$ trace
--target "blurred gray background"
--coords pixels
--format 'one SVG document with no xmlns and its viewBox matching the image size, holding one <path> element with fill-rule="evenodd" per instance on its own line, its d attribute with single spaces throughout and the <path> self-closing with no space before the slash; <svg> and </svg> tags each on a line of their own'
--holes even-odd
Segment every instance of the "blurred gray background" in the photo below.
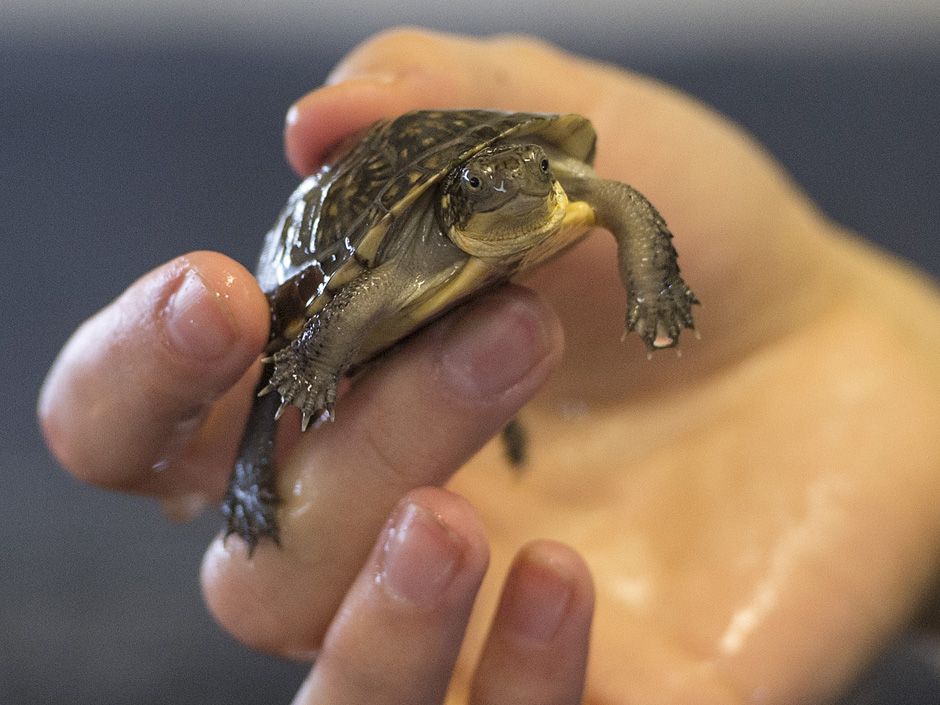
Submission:
<svg viewBox="0 0 940 705">
<path fill-rule="evenodd" d="M 82 487 L 55 467 L 39 439 L 33 412 L 38 385 L 55 354 L 74 327 L 148 268 L 194 247 L 219 249 L 252 266 L 261 237 L 296 181 L 281 157 L 282 114 L 295 98 L 318 84 L 343 53 L 374 31 L 401 22 L 476 33 L 524 31 L 552 39 L 566 48 L 653 74 L 711 103 L 758 135 L 830 215 L 935 274 L 940 274 L 940 3 L 930 1 L 832 2 L 717 0 L 673 3 L 609 0 L 437 3 L 430 0 L 350 3 L 303 1 L 137 2 L 0 0 L 0 270 L 5 321 L 0 330 L 4 367 L 2 389 L 9 404 L 0 431 L 0 703 L 287 703 L 306 669 L 250 653 L 220 632 L 201 605 L 196 575 L 203 548 L 219 524 L 214 515 L 185 526 L 168 524 L 152 503 Z M 848 698 L 855 703 L 939 703 L 940 694 L 929 637 L 913 633 L 893 646 Z"/>
</svg>

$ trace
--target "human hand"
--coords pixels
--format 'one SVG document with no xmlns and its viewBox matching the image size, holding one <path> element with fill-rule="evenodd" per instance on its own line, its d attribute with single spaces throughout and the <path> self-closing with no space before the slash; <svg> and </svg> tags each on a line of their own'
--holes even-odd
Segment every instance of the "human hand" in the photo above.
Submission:
<svg viewBox="0 0 940 705">
<path fill-rule="evenodd" d="M 623 300 L 612 239 L 602 232 L 526 281 L 548 301 L 564 322 L 567 355 L 524 418 L 532 437 L 530 467 L 521 482 L 506 472 L 495 447 L 480 455 L 449 484 L 481 510 L 493 537 L 494 575 L 500 575 L 515 546 L 530 536 L 554 536 L 579 548 L 594 572 L 599 598 L 587 702 L 599 702 L 818 702 L 846 685 L 887 638 L 902 626 L 936 575 L 936 539 L 940 525 L 940 444 L 934 432 L 940 420 L 940 304 L 933 288 L 904 266 L 852 239 L 824 218 L 751 138 L 703 106 L 655 82 L 562 54 L 536 42 L 506 38 L 481 41 L 407 32 L 386 34 L 356 49 L 333 73 L 330 85 L 303 98 L 292 111 L 286 133 L 288 156 L 299 172 L 310 171 L 336 140 L 376 119 L 418 107 L 479 107 L 585 113 L 599 131 L 597 171 L 635 185 L 655 203 L 674 231 L 685 277 L 705 305 L 695 313 L 703 340 L 684 339 L 682 359 L 665 353 L 647 362 L 638 341 L 618 342 Z M 491 607 L 494 585 L 484 585 L 481 613 Z"/>
<path fill-rule="evenodd" d="M 259 611 L 226 613 L 227 603 L 211 603 L 241 638 L 292 657 L 317 661 L 295 702 L 301 704 L 441 702 L 451 677 L 468 618 L 488 562 L 488 545 L 480 519 L 466 501 L 442 488 L 420 487 L 449 473 L 506 420 L 545 378 L 560 349 L 560 333 L 550 312 L 528 292 L 511 287 L 498 296 L 488 296 L 417 337 L 395 359 L 369 375 L 344 399 L 345 414 L 332 438 L 314 448 L 334 478 L 319 486 L 318 531 L 308 536 L 286 532 L 283 551 L 265 543 L 248 565 L 237 540 L 217 541 L 207 557 L 205 573 L 211 602 L 235 552 L 250 572 L 241 578 L 245 589 L 259 589 L 251 581 L 268 573 L 269 589 L 255 606 L 266 610 L 275 599 L 270 631 L 256 630 Z M 254 360 L 264 343 L 267 308 L 247 271 L 219 254 L 192 253 L 146 275 L 74 334 L 50 373 L 40 398 L 40 416 L 52 450 L 74 474 L 96 484 L 155 496 L 179 513 L 222 493 L 237 439 L 225 432 L 244 417 Z M 505 581 L 504 596 L 481 655 L 467 703 L 578 703 L 583 685 L 593 604 L 591 576 L 578 554 L 554 541 L 534 541 L 523 547 Z M 317 588 L 312 594 L 291 579 L 313 571 Z M 312 638 L 307 618 L 315 613 L 323 621 Z M 291 635 L 278 632 L 290 619 L 301 628 Z M 294 505 L 288 527 L 306 511 Z M 390 520 L 377 515 L 394 507 Z"/>
<path fill-rule="evenodd" d="M 293 705 L 330 705 L 367 703 L 397 705 L 443 702 L 468 618 L 487 565 L 487 546 L 482 526 L 471 507 L 459 497 L 441 489 L 425 488 L 409 493 L 393 513 L 326 633 L 314 667 Z M 569 705 L 580 701 L 587 657 L 593 598 L 589 572 L 576 553 L 551 541 L 528 544 L 514 560 L 466 702 L 472 705 Z"/>
<path fill-rule="evenodd" d="M 562 317 L 568 341 L 565 363 L 524 417 L 533 437 L 531 465 L 523 479 L 512 478 L 492 449 L 482 452 L 450 485 L 481 511 L 491 534 L 495 578 L 483 584 L 480 615 L 492 611 L 498 580 L 518 546 L 534 536 L 554 536 L 580 549 L 595 573 L 599 604 L 587 702 L 724 703 L 761 695 L 767 703 L 815 700 L 841 686 L 911 610 L 934 573 L 938 518 L 937 441 L 937 299 L 927 286 L 889 260 L 841 238 L 746 137 L 704 108 L 652 82 L 557 53 L 537 43 L 507 39 L 482 42 L 394 32 L 358 48 L 333 76 L 338 82 L 299 101 L 286 133 L 289 158 L 302 171 L 309 171 L 337 140 L 378 118 L 416 107 L 479 107 L 582 112 L 592 119 L 599 132 L 598 172 L 630 182 L 650 197 L 672 226 L 686 277 L 706 306 L 696 316 L 705 339 L 685 345 L 681 361 L 662 353 L 648 364 L 638 343 L 618 345 L 623 300 L 611 242 L 596 236 L 530 280 Z M 336 423 L 298 440 L 290 422 L 280 438 L 285 550 L 260 549 L 252 561 L 218 541 L 209 549 L 204 570 L 205 594 L 221 622 L 250 644 L 294 655 L 316 649 L 386 514 L 409 488 L 444 480 L 535 391 L 559 359 L 560 333 L 551 313 L 532 297 L 512 288 L 434 326 L 369 373 L 344 399 Z M 51 443 L 68 466 L 89 480 L 175 498 L 176 506 L 221 495 L 252 380 L 245 370 L 262 345 L 266 315 L 247 274 L 208 254 L 193 257 L 239 331 L 220 359 L 184 362 L 129 335 L 116 337 L 118 314 L 96 318 L 68 347 L 47 384 L 41 411 Z M 463 368 L 465 387 L 448 382 L 445 350 L 467 349 L 478 333 L 447 349 L 444 339 L 458 317 L 505 324 Z M 457 672 L 457 697 L 469 681 L 467 663 L 479 649 L 485 632 L 476 618 Z M 480 398 L 465 393 L 511 361 L 525 368 Z M 126 387 L 109 396 L 100 386 L 116 366 Z M 165 305 L 176 274 L 152 286 Z M 163 318 L 142 317 L 158 333 Z M 161 474 L 150 467 L 167 459 Z"/>
</svg>

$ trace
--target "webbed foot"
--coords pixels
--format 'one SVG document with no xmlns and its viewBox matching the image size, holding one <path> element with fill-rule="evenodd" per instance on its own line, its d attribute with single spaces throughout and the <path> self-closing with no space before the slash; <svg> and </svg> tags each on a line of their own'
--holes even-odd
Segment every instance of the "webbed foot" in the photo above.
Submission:
<svg viewBox="0 0 940 705">
<path fill-rule="evenodd" d="M 276 390 L 281 398 L 281 403 L 275 415 L 276 419 L 280 417 L 286 407 L 292 405 L 298 407 L 302 414 L 301 428 L 305 431 L 311 422 L 317 425 L 328 420 L 332 421 L 338 381 L 338 374 L 324 371 L 301 352 L 296 342 L 276 352 L 270 360 L 274 366 L 268 384 L 258 395 L 264 395 Z"/>
<path fill-rule="evenodd" d="M 270 537 L 276 544 L 280 544 L 276 512 L 280 502 L 276 493 L 257 484 L 241 484 L 237 478 L 250 478 L 266 472 L 255 469 L 236 467 L 235 479 L 230 486 L 222 505 L 222 512 L 226 521 L 225 537 L 235 534 L 245 541 L 250 556 L 263 538 Z"/>
<path fill-rule="evenodd" d="M 626 333 L 635 331 L 645 343 L 649 351 L 677 346 L 682 328 L 694 329 L 692 306 L 700 302 L 681 277 L 671 233 L 665 221 L 645 196 L 629 185 L 615 181 L 571 175 L 565 185 L 568 190 L 591 204 L 600 223 L 613 234 L 618 244 L 618 255 L 621 278 L 628 292 L 625 322 Z"/>
<path fill-rule="evenodd" d="M 677 277 L 677 281 L 664 287 L 657 296 L 636 295 L 632 290 L 628 295 L 626 321 L 626 332 L 635 331 L 645 343 L 649 351 L 672 347 L 678 344 L 680 333 L 683 328 L 694 329 L 692 306 L 700 302 L 681 278 Z"/>
</svg>

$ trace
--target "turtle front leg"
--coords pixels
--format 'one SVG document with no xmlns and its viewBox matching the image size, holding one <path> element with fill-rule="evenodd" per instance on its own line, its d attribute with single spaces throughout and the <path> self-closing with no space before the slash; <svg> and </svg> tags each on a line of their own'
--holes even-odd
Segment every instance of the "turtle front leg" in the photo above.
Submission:
<svg viewBox="0 0 940 705">
<path fill-rule="evenodd" d="M 274 363 L 268 384 L 260 393 L 263 395 L 276 390 L 282 400 L 274 417 L 278 418 L 288 405 L 298 406 L 302 413 L 302 429 L 306 430 L 311 421 L 318 423 L 332 419 L 338 382 L 355 359 L 361 344 L 372 323 L 389 305 L 391 298 L 390 278 L 382 268 L 366 271 L 340 289 L 318 314 L 308 320 L 302 331 L 290 344 L 274 354 L 270 361 Z"/>
<path fill-rule="evenodd" d="M 619 182 L 594 178 L 576 179 L 568 191 L 575 197 L 583 199 L 593 206 L 599 223 L 612 232 L 617 241 L 620 274 L 627 291 L 626 331 L 637 331 L 649 350 L 676 346 L 682 328 L 694 329 L 692 306 L 700 302 L 681 277 L 671 233 L 663 218 L 646 198 L 632 187 Z"/>
<path fill-rule="evenodd" d="M 382 270 L 369 270 L 348 284 L 307 324 L 300 335 L 291 344 L 274 355 L 273 367 L 263 380 L 251 411 L 222 509 L 226 522 L 226 536 L 236 534 L 246 542 L 250 556 L 263 537 L 271 537 L 276 543 L 280 543 L 277 514 L 280 499 L 277 490 L 273 461 L 276 420 L 287 405 L 294 404 L 302 409 L 304 430 L 311 420 L 331 418 L 338 381 L 354 359 L 364 334 L 389 301 L 389 287 Z M 269 394 L 276 390 L 280 395 Z"/>
</svg>

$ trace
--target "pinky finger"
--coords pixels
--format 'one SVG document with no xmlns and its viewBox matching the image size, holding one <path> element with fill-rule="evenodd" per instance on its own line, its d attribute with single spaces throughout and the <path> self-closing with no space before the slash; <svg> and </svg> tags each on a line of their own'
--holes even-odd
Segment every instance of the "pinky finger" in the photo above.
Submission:
<svg viewBox="0 0 940 705">
<path fill-rule="evenodd" d="M 524 547 L 516 558 L 507 578 L 499 606 L 471 687 L 470 705 L 575 705 L 581 702 L 588 656 L 590 629 L 594 606 L 594 589 L 589 571 L 579 554 L 564 545 L 548 541 L 538 541 Z"/>
</svg>

